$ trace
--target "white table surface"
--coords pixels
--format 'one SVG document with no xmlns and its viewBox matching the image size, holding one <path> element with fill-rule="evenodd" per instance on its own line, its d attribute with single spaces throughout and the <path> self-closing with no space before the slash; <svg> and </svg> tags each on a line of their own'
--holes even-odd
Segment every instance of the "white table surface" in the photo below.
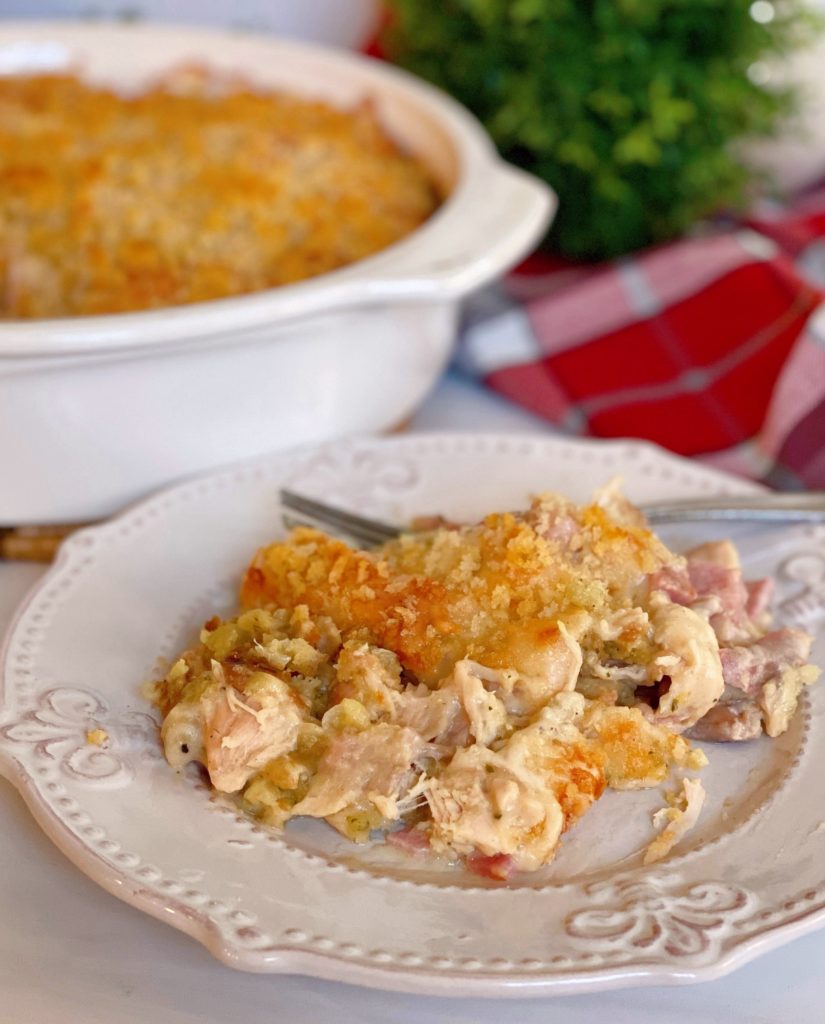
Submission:
<svg viewBox="0 0 825 1024">
<path fill-rule="evenodd" d="M 825 932 L 802 938 L 757 960 L 724 979 L 707 984 L 673 988 L 652 988 L 526 1001 L 454 1000 L 396 995 L 296 977 L 240 974 L 218 963 L 192 939 L 122 903 L 90 882 L 53 847 L 30 817 L 13 787 L 0 779 L 0 1024 L 317 1024 L 354 1021 L 364 1024 L 498 1024 L 509 1019 L 524 1024 L 562 1021 L 566 1024 L 699 1024 L 820 1024 L 825 1018 Z M 550 428 L 502 401 L 448 375 L 412 424 L 415 430 L 465 429 L 538 431 Z M 37 566 L 0 563 L 0 630 L 5 628 L 18 602 L 44 571 Z"/>
</svg>

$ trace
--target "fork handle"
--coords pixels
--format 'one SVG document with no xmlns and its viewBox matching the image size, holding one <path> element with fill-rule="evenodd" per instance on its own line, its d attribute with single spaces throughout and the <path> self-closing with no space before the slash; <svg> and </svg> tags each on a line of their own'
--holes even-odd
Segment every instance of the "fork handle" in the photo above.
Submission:
<svg viewBox="0 0 825 1024">
<path fill-rule="evenodd" d="M 763 495 L 713 497 L 644 504 L 640 506 L 650 523 L 729 520 L 775 522 L 825 522 L 825 492 L 772 493 Z"/>
</svg>

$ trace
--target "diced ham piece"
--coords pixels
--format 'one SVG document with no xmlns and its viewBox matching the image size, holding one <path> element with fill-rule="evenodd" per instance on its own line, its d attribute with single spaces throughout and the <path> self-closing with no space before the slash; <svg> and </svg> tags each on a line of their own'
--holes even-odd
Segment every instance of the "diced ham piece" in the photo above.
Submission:
<svg viewBox="0 0 825 1024">
<path fill-rule="evenodd" d="M 746 646 L 734 646 L 720 649 L 720 654 L 725 684 L 749 694 L 756 694 L 765 683 L 778 676 L 786 669 L 804 664 L 811 650 L 812 637 L 800 629 L 785 628 L 767 634 L 757 642 Z"/>
<path fill-rule="evenodd" d="M 430 849 L 430 843 L 429 832 L 423 829 L 412 827 L 386 833 L 386 842 L 391 845 L 407 853 L 417 855 L 428 853 Z"/>
<path fill-rule="evenodd" d="M 749 618 L 758 623 L 767 612 L 775 589 L 774 582 L 770 577 L 759 580 L 745 583 L 747 593 L 746 612 Z"/>
<path fill-rule="evenodd" d="M 691 582 L 686 566 L 667 565 L 650 576 L 650 589 L 663 591 L 674 603 L 687 606 L 697 600 L 698 596 L 695 588 Z"/>
<path fill-rule="evenodd" d="M 528 512 L 516 515 L 532 527 L 538 535 L 549 541 L 555 541 L 563 547 L 569 545 L 572 540 L 581 530 L 581 526 L 571 514 L 567 507 L 561 504 L 550 503 L 539 498 L 534 500 Z"/>
<path fill-rule="evenodd" d="M 497 881 L 508 881 L 517 869 L 513 856 L 508 854 L 485 855 L 479 854 L 473 854 L 466 859 L 465 864 L 469 871 L 481 877 Z"/>
<path fill-rule="evenodd" d="M 758 634 L 758 625 L 763 625 L 773 588 L 772 581 L 765 579 L 746 584 L 743 578 L 739 558 L 734 545 L 726 540 L 702 545 L 687 552 L 685 565 L 669 565 L 652 574 L 649 581 L 650 589 L 662 591 L 675 603 L 701 610 L 699 605 L 703 605 L 705 614 L 721 642 L 736 643 L 751 639 Z"/>
<path fill-rule="evenodd" d="M 692 739 L 701 741 L 724 742 L 736 742 L 754 739 L 762 735 L 762 712 L 755 702 L 746 698 L 725 703 L 719 703 L 688 731 L 687 735 Z"/>
<path fill-rule="evenodd" d="M 727 636 L 734 637 L 748 622 L 746 607 L 748 600 L 748 594 L 740 569 L 727 567 L 719 563 L 694 557 L 688 554 L 688 572 L 690 580 L 697 593 L 700 600 L 712 597 L 717 598 L 720 604 L 719 611 L 711 616 L 711 623 L 720 638 Z"/>
</svg>

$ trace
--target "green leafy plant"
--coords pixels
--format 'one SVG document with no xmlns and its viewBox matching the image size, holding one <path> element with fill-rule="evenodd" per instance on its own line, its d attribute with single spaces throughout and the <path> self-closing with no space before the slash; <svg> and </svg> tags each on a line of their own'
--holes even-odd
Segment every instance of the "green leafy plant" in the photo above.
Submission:
<svg viewBox="0 0 825 1024">
<path fill-rule="evenodd" d="M 796 101 L 792 87 L 765 84 L 768 63 L 811 37 L 815 20 L 803 0 L 479 0 L 390 0 L 391 16 L 382 44 L 388 57 L 449 91 L 479 116 L 505 157 L 546 179 L 560 195 L 560 208 L 547 242 L 571 259 L 597 259 L 615 256 L 682 233 L 703 216 L 742 204 L 751 174 L 738 155 L 735 142 L 773 135 Z"/>
</svg>

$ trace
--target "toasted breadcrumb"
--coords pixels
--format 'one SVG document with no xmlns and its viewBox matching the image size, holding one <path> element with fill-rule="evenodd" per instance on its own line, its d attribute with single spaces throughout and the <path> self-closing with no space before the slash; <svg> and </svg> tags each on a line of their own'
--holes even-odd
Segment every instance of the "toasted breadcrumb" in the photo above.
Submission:
<svg viewBox="0 0 825 1024">
<path fill-rule="evenodd" d="M 0 318 L 36 318 L 100 314 L 156 308 L 249 293 L 315 276 L 375 253 L 410 233 L 439 205 L 435 189 L 422 165 L 402 152 L 383 131 L 369 102 L 350 110 L 254 88 L 249 84 L 191 68 L 137 95 L 122 96 L 70 76 L 0 76 Z"/>
<path fill-rule="evenodd" d="M 435 683 L 463 656 L 497 668 L 525 661 L 555 637 L 557 620 L 564 620 L 580 641 L 583 618 L 592 623 L 633 607 L 639 580 L 674 557 L 648 529 L 614 520 L 597 504 L 579 508 L 555 496 L 544 495 L 522 517 L 509 513 L 490 515 L 480 524 L 459 530 L 440 528 L 428 533 L 406 535 L 373 553 L 356 550 L 316 530 L 298 528 L 287 541 L 259 550 L 247 572 L 240 596 L 244 607 L 268 605 L 291 608 L 304 603 L 312 614 L 329 615 L 343 631 L 365 630 L 372 641 L 397 653 L 403 666 L 428 683 Z M 629 621 L 612 642 L 613 654 L 644 663 L 653 654 L 643 621 Z M 559 535 L 553 526 L 563 519 L 571 524 L 570 535 Z"/>
</svg>

